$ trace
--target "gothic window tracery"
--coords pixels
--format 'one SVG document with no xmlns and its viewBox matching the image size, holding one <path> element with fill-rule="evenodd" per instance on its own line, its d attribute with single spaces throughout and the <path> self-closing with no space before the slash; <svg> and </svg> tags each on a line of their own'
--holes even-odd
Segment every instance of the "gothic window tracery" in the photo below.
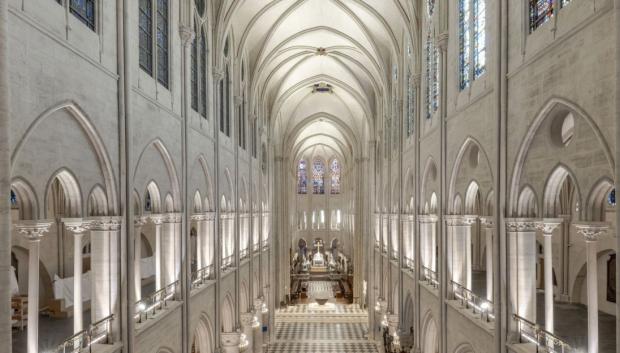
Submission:
<svg viewBox="0 0 620 353">
<path fill-rule="evenodd" d="M 469 87 L 472 81 L 482 76 L 486 70 L 486 7 L 485 0 L 459 0 L 459 86 L 461 90 Z"/>
<path fill-rule="evenodd" d="M 330 168 L 331 180 L 331 189 L 330 193 L 333 194 L 340 194 L 341 172 L 341 167 L 339 161 L 336 159 L 334 159 L 331 164 Z"/>
<path fill-rule="evenodd" d="M 307 194 L 307 168 L 306 161 L 302 159 L 302 160 L 299 161 L 298 168 L 298 194 Z"/>
<path fill-rule="evenodd" d="M 312 169 L 313 175 L 313 194 L 324 194 L 325 192 L 324 187 L 324 183 L 325 167 L 322 161 L 317 158 L 313 163 L 313 171 Z"/>
</svg>

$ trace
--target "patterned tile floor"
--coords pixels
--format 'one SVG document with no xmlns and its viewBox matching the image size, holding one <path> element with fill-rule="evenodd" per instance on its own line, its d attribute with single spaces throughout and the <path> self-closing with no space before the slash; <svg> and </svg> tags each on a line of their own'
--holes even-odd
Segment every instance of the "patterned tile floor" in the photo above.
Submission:
<svg viewBox="0 0 620 353">
<path fill-rule="evenodd" d="M 317 304 L 309 304 L 293 306 L 278 310 L 276 314 L 275 341 L 270 344 L 268 353 L 377 353 L 376 344 L 366 340 L 364 336 L 367 330 L 367 312 L 354 305 L 347 305 L 328 303 L 322 307 Z M 317 287 L 318 290 L 324 290 L 326 287 Z"/>
</svg>

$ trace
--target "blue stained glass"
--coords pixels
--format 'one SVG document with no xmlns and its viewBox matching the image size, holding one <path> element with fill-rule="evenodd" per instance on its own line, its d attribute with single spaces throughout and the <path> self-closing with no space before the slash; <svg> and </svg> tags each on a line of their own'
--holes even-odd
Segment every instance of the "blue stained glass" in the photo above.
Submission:
<svg viewBox="0 0 620 353">
<path fill-rule="evenodd" d="M 330 167 L 331 171 L 331 189 L 330 193 L 333 194 L 340 194 L 341 173 L 341 169 L 340 164 L 336 158 L 332 162 Z"/>
<path fill-rule="evenodd" d="M 461 90 L 469 86 L 470 80 L 470 71 L 471 59 L 470 55 L 471 41 L 471 19 L 470 0 L 459 0 L 459 71 L 460 75 L 459 86 Z"/>
<path fill-rule="evenodd" d="M 157 0 L 157 19 L 156 32 L 157 54 L 157 78 L 158 82 L 167 88 L 169 81 L 168 49 L 168 0 Z"/>
<path fill-rule="evenodd" d="M 530 32 L 532 32 L 550 19 L 553 15 L 553 0 L 530 0 Z"/>
<path fill-rule="evenodd" d="M 306 194 L 307 192 L 307 168 L 306 161 L 304 160 L 300 160 L 298 166 L 298 193 L 301 194 Z"/>
<path fill-rule="evenodd" d="M 607 201 L 610 206 L 614 206 L 616 205 L 616 201 L 615 188 L 611 190 L 611 191 L 608 195 Z"/>
<path fill-rule="evenodd" d="M 140 0 L 139 5 L 139 63 L 141 68 L 151 76 L 153 73 L 153 60 L 152 56 L 153 52 L 152 33 L 152 0 Z"/>
<path fill-rule="evenodd" d="M 70 10 L 72 14 L 76 16 L 79 20 L 85 24 L 90 28 L 94 30 L 95 28 L 95 0 L 71 0 L 70 5 Z"/>
<path fill-rule="evenodd" d="M 316 159 L 313 163 L 313 194 L 324 194 L 325 192 L 324 185 L 324 181 L 325 167 L 322 161 Z"/>
<path fill-rule="evenodd" d="M 17 205 L 17 196 L 13 190 L 11 190 L 10 193 L 10 200 L 11 206 L 16 207 Z"/>
<path fill-rule="evenodd" d="M 486 70 L 486 7 L 485 0 L 474 0 L 474 4 L 473 6 L 475 18 L 474 25 L 474 51 L 473 55 L 474 65 L 474 79 L 478 78 L 484 74 Z"/>
</svg>

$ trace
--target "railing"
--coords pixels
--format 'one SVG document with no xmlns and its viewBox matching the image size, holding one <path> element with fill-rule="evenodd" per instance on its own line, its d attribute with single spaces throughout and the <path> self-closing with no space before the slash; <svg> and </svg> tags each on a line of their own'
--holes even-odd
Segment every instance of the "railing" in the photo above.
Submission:
<svg viewBox="0 0 620 353">
<path fill-rule="evenodd" d="M 248 248 L 241 250 L 240 253 L 240 258 L 241 260 L 245 259 L 249 257 L 250 253 Z"/>
<path fill-rule="evenodd" d="M 422 266 L 422 274 L 423 280 L 427 281 L 428 284 L 436 288 L 438 287 L 439 283 L 437 277 L 437 273 L 431 269 L 426 267 Z"/>
<path fill-rule="evenodd" d="M 536 344 L 536 352 L 557 353 L 563 353 L 574 352 L 571 346 L 558 337 L 540 327 L 536 324 L 528 320 L 517 315 L 513 315 L 513 319 L 517 322 L 520 342 L 528 342 Z"/>
<path fill-rule="evenodd" d="M 232 255 L 222 258 L 221 268 L 222 270 L 226 270 L 233 266 L 234 264 L 234 257 L 235 256 Z"/>
<path fill-rule="evenodd" d="M 135 311 L 136 311 L 134 318 L 139 323 L 143 322 L 143 320 L 147 320 L 149 315 L 155 315 L 159 311 L 167 307 L 167 302 L 174 299 L 179 281 L 175 281 L 167 286 L 155 292 L 149 296 L 144 298 L 136 303 Z"/>
<path fill-rule="evenodd" d="M 109 343 L 109 338 L 111 330 L 111 322 L 113 319 L 113 315 L 111 315 L 94 323 L 87 329 L 79 332 L 70 337 L 57 347 L 55 351 L 57 353 L 67 353 L 92 352 L 92 345 L 99 343 L 105 344 Z"/>
<path fill-rule="evenodd" d="M 195 288 L 199 287 L 209 280 L 212 280 L 213 278 L 214 273 L 213 269 L 213 265 L 209 265 L 192 273 L 192 287 Z"/>
<path fill-rule="evenodd" d="M 462 306 L 468 309 L 472 309 L 474 314 L 481 314 L 481 319 L 490 322 L 495 319 L 493 312 L 493 303 L 486 299 L 480 297 L 465 287 L 454 281 L 451 281 L 453 292 L 454 299 L 459 300 Z"/>
<path fill-rule="evenodd" d="M 404 257 L 404 267 L 408 269 L 413 270 L 415 269 L 415 262 L 413 259 L 406 257 Z"/>
</svg>

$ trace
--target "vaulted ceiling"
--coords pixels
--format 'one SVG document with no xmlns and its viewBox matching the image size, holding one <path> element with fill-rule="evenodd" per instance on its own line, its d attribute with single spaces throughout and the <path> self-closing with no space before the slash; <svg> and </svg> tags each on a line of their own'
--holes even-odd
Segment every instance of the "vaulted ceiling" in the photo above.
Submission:
<svg viewBox="0 0 620 353">
<path fill-rule="evenodd" d="M 220 28 L 225 28 L 219 35 L 220 47 L 225 38 L 232 38 L 237 58 L 242 58 L 249 72 L 249 94 L 253 111 L 265 117 L 277 150 L 291 152 L 290 158 L 295 159 L 309 149 L 319 145 L 347 159 L 361 155 L 366 142 L 373 137 L 376 120 L 386 113 L 391 91 L 393 66 L 399 64 L 405 47 L 415 35 L 411 31 L 414 13 L 413 1 L 405 0 L 219 0 L 214 3 Z"/>
</svg>

